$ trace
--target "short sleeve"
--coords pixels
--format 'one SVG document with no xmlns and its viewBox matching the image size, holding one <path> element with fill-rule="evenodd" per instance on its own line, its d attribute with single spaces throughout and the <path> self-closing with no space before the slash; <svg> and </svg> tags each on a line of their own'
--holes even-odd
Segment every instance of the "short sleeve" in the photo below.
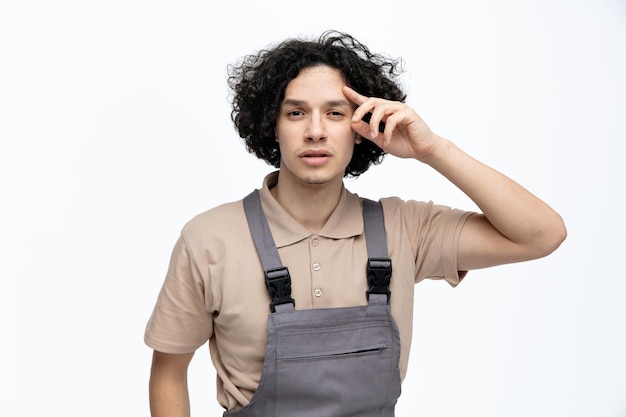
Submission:
<svg viewBox="0 0 626 417">
<path fill-rule="evenodd" d="M 437 205 L 432 203 L 416 202 L 410 201 L 407 205 L 407 222 L 412 243 L 416 249 L 415 257 L 416 267 L 415 283 L 419 282 L 424 279 L 443 279 L 453 287 L 459 284 L 466 274 L 466 271 L 459 271 L 457 266 L 458 244 L 461 231 L 467 220 L 474 213 L 455 209 L 442 205 Z"/>
<path fill-rule="evenodd" d="M 198 268 L 184 239 L 181 234 L 173 249 L 167 274 L 159 294 L 153 311 L 145 329 L 144 340 L 147 345 L 155 350 L 167 353 L 191 353 L 204 344 L 211 336 L 213 332 L 213 322 L 207 289 L 208 277 L 204 277 Z"/>
</svg>

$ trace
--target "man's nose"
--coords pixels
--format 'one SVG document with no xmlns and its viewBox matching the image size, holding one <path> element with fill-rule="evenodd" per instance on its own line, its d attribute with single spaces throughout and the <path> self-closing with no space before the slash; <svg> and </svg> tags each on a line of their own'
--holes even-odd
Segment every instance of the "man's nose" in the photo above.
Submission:
<svg viewBox="0 0 626 417">
<path fill-rule="evenodd" d="M 321 140 L 326 138 L 326 133 L 322 117 L 319 115 L 312 115 L 309 121 L 309 124 L 305 133 L 307 139 L 316 141 Z"/>
</svg>

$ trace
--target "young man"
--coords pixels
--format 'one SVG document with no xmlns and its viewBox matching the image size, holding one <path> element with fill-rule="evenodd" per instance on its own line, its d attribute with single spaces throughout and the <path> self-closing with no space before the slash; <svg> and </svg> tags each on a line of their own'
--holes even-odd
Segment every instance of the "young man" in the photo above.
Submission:
<svg viewBox="0 0 626 417">
<path fill-rule="evenodd" d="M 468 270 L 544 257 L 556 249 L 566 236 L 566 228 L 557 212 L 512 180 L 472 158 L 449 141 L 433 133 L 413 109 L 404 103 L 405 97 L 395 80 L 400 70 L 397 62 L 377 55 L 348 35 L 329 31 L 315 41 L 292 39 L 244 59 L 238 67 L 232 67 L 229 83 L 233 91 L 233 120 L 248 150 L 279 169 L 265 178 L 262 188 L 241 201 L 221 205 L 192 219 L 183 229 L 173 251 L 169 270 L 146 330 L 145 341 L 154 350 L 150 386 L 152 416 L 189 416 L 186 370 L 196 349 L 208 341 L 217 376 L 218 400 L 228 416 L 392 416 L 407 366 L 412 333 L 413 285 L 425 278 L 444 279 L 455 287 Z M 387 153 L 428 164 L 468 195 L 482 212 L 472 213 L 428 203 L 384 197 L 380 207 L 345 190 L 342 178 L 362 174 Z"/>
</svg>

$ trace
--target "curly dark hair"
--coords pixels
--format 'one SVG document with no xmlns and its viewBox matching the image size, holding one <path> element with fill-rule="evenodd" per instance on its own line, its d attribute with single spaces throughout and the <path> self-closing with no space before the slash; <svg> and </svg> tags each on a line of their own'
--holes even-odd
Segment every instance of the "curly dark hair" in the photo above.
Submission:
<svg viewBox="0 0 626 417">
<path fill-rule="evenodd" d="M 319 65 L 327 65 L 340 71 L 349 85 L 361 94 L 397 101 L 405 101 L 406 96 L 396 80 L 403 71 L 401 59 L 391 59 L 379 54 L 372 54 L 367 47 L 348 34 L 335 31 L 326 31 L 316 40 L 290 39 L 284 41 L 272 48 L 262 50 L 256 54 L 243 57 L 238 64 L 228 66 L 228 85 L 233 92 L 231 117 L 240 136 L 244 141 L 247 150 L 274 167 L 279 167 L 281 158 L 278 144 L 275 140 L 275 125 L 280 106 L 288 83 L 298 76 L 303 69 Z M 345 171 L 344 176 L 358 177 L 372 165 L 381 163 L 385 152 L 368 139 L 355 146 L 352 158 Z"/>
</svg>

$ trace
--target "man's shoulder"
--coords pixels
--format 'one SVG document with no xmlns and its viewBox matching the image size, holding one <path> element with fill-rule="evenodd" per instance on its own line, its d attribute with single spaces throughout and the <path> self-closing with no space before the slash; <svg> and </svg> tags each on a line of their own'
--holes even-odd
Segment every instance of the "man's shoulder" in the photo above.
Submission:
<svg viewBox="0 0 626 417">
<path fill-rule="evenodd" d="M 384 215 L 387 222 L 398 221 L 403 223 L 408 222 L 419 221 L 433 212 L 434 208 L 439 207 L 434 204 L 433 201 L 423 201 L 410 199 L 406 199 L 396 196 L 386 196 L 378 199 L 382 206 Z"/>
<path fill-rule="evenodd" d="M 188 239 L 192 239 L 201 236 L 205 238 L 209 236 L 215 237 L 233 235 L 237 236 L 242 229 L 248 227 L 243 208 L 242 200 L 238 200 L 220 204 L 198 214 L 193 217 L 183 226 L 182 231 L 183 236 Z"/>
<path fill-rule="evenodd" d="M 384 196 L 386 197 L 374 198 L 363 198 L 367 199 L 380 202 L 384 210 L 388 212 L 401 210 L 407 205 L 407 201 L 406 201 L 401 198 L 397 196 Z"/>
</svg>

